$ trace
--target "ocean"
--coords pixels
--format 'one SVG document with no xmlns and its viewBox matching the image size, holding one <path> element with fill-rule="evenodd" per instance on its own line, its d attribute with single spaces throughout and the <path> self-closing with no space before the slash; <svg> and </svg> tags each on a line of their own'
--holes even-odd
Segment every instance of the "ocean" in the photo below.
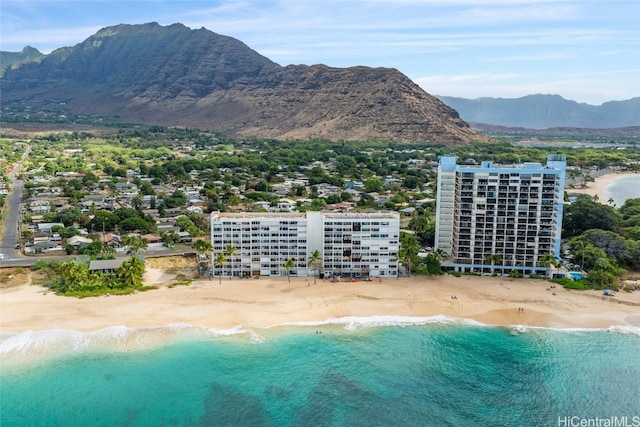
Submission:
<svg viewBox="0 0 640 427">
<path fill-rule="evenodd" d="M 623 422 L 625 427 L 640 426 L 640 329 L 631 326 L 601 330 L 558 330 L 518 327 L 493 327 L 439 317 L 424 319 L 380 317 L 249 330 L 219 331 L 185 325 L 139 330 L 117 327 L 90 334 L 62 331 L 1 335 L 2 370 L 0 374 L 0 424 L 4 426 L 447 426 L 569 426 L 581 420 L 600 419 Z"/>
<path fill-rule="evenodd" d="M 607 200 L 600 202 L 607 203 L 609 198 L 613 199 L 616 206 L 618 207 L 622 206 L 627 199 L 640 198 L 640 174 L 636 175 L 619 178 L 611 182 L 606 188 Z"/>
</svg>

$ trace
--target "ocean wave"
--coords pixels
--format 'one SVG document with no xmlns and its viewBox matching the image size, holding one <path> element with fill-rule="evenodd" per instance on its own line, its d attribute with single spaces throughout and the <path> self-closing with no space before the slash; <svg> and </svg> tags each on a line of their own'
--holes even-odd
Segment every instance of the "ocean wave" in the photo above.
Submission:
<svg viewBox="0 0 640 427">
<path fill-rule="evenodd" d="M 433 324 L 450 325 L 462 325 L 476 327 L 505 327 L 514 335 L 522 334 L 537 330 L 549 330 L 568 333 L 575 332 L 613 332 L 640 336 L 640 327 L 631 324 L 614 326 L 607 328 L 559 328 L 518 325 L 499 326 L 486 324 L 470 319 L 438 315 L 426 317 L 395 316 L 346 317 L 332 318 L 319 321 L 309 321 L 282 323 L 268 326 L 244 324 L 228 329 L 219 329 L 183 323 L 151 328 L 130 328 L 120 325 L 93 332 L 84 332 L 58 329 L 39 331 L 27 331 L 20 333 L 0 333 L 0 357 L 5 361 L 9 359 L 24 359 L 47 358 L 69 354 L 96 351 L 123 352 L 144 350 L 180 341 L 208 339 L 245 335 L 248 342 L 254 344 L 264 343 L 267 339 L 260 331 L 283 328 L 329 327 L 334 326 L 341 327 L 347 331 L 356 331 L 371 328 L 420 326 Z"/>
<path fill-rule="evenodd" d="M 354 330 L 370 328 L 393 326 L 401 327 L 406 326 L 418 326 L 430 324 L 457 324 L 475 326 L 489 326 L 485 324 L 471 319 L 463 318 L 457 318 L 440 315 L 426 317 L 396 316 L 383 315 L 379 316 L 360 317 L 351 316 L 336 318 L 331 318 L 320 321 L 313 321 L 291 322 L 283 323 L 270 326 L 268 328 L 299 326 L 303 327 L 314 326 L 338 326 L 343 325 L 345 330 Z"/>
<path fill-rule="evenodd" d="M 535 326 L 523 325 L 509 325 L 510 331 L 513 335 L 523 334 L 532 331 L 550 331 L 564 333 L 583 333 L 606 332 L 611 332 L 625 334 L 631 334 L 640 336 L 640 327 L 633 325 L 617 325 L 604 328 L 584 328 L 576 327 L 568 328 Z"/>
<path fill-rule="evenodd" d="M 40 359 L 48 359 L 71 354 L 105 351 L 112 352 L 127 352 L 145 350 L 175 342 L 193 339 L 207 339 L 244 334 L 250 332 L 241 325 L 230 329 L 218 329 L 186 324 L 171 324 L 163 327 L 147 328 L 129 328 L 125 326 L 116 326 L 93 332 L 84 332 L 58 329 L 39 331 L 27 331 L 20 333 L 6 333 L 0 334 L 0 358 L 5 362 L 33 361 Z M 257 342 L 257 339 L 252 338 L 252 342 Z"/>
</svg>

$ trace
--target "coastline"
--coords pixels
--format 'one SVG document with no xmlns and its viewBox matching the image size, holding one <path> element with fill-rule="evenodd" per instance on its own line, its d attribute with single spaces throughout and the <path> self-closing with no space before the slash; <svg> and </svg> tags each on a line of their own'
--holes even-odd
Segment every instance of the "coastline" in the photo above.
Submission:
<svg viewBox="0 0 640 427">
<path fill-rule="evenodd" d="M 607 204 L 610 197 L 607 188 L 620 178 L 633 177 L 638 175 L 637 173 L 629 172 L 624 172 L 622 173 L 612 173 L 603 175 L 598 177 L 592 182 L 587 182 L 585 188 L 568 188 L 565 190 L 569 193 L 585 194 L 598 197 L 598 201 L 603 204 Z"/>
<path fill-rule="evenodd" d="M 110 296 L 81 299 L 57 296 L 44 287 L 26 284 L 0 290 L 0 331 L 4 334 L 61 330 L 90 333 L 112 328 L 142 329 L 189 325 L 223 331 L 245 330 L 294 325 L 337 324 L 361 321 L 415 323 L 443 320 L 502 326 L 522 325 L 558 329 L 605 329 L 611 327 L 640 327 L 640 293 L 619 293 L 613 298 L 603 297 L 599 291 L 574 291 L 550 287 L 553 283 L 542 280 L 468 276 L 413 277 L 369 282 L 333 283 L 320 280 L 314 286 L 312 278 L 278 278 L 242 279 L 196 280 L 189 286 L 165 287 L 172 276 L 159 269 L 148 268 L 146 283 L 158 285 L 159 289 L 126 296 Z"/>
</svg>

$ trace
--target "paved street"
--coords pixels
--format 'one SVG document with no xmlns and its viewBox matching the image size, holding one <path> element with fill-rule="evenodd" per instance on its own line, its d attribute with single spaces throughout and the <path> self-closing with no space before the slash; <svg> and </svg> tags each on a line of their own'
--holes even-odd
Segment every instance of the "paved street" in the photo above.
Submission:
<svg viewBox="0 0 640 427">
<path fill-rule="evenodd" d="M 7 261 L 13 259 L 18 259 L 19 251 L 15 247 L 19 240 L 19 214 L 24 185 L 22 180 L 16 179 L 22 171 L 23 163 L 28 157 L 32 146 L 28 145 L 20 161 L 8 175 L 13 187 L 11 194 L 8 197 L 5 204 L 5 209 L 9 210 L 4 222 L 4 233 L 0 242 L 0 252 L 4 257 L 0 262 L 0 267 Z"/>
<path fill-rule="evenodd" d="M 5 259 L 0 261 L 0 268 L 5 267 L 19 267 L 17 266 L 28 267 L 33 266 L 36 262 L 41 261 L 49 262 L 54 261 L 67 261 L 75 259 L 77 255 L 65 256 L 67 255 L 53 256 L 48 255 L 38 256 L 14 257 L 12 258 L 5 255 Z M 193 256 L 196 252 L 192 249 L 166 249 L 155 251 L 151 250 L 144 253 L 144 258 L 153 258 L 177 256 Z M 130 256 L 128 255 L 122 253 L 116 254 L 116 258 L 127 258 Z"/>
<path fill-rule="evenodd" d="M 14 187 L 12 192 L 8 197 L 6 201 L 6 209 L 8 209 L 8 215 L 6 216 L 4 233 L 0 246 L 0 253 L 4 254 L 4 260 L 0 260 L 0 264 L 5 262 L 10 259 L 18 258 L 19 251 L 15 249 L 19 236 L 18 237 L 19 217 L 20 203 L 23 191 L 23 180 L 15 180 Z"/>
</svg>

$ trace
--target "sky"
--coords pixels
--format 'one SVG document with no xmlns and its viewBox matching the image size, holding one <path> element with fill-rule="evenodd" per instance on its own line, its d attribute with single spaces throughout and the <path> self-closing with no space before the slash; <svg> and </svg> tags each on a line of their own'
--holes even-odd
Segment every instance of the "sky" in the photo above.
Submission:
<svg viewBox="0 0 640 427">
<path fill-rule="evenodd" d="M 19 51 L 28 44 L 47 54 L 57 48 L 78 44 L 102 28 L 113 25 L 157 22 L 162 25 L 181 23 L 192 29 L 203 28 L 238 39 L 278 64 L 324 64 L 335 67 L 364 66 L 397 68 L 431 94 L 469 98 L 488 97 L 514 98 L 537 93 L 558 94 L 568 99 L 596 105 L 613 100 L 622 100 L 640 96 L 640 1 L 470 0 L 212 0 L 189 1 L 169 0 L 18 0 L 0 0 L 0 51 Z"/>
</svg>

